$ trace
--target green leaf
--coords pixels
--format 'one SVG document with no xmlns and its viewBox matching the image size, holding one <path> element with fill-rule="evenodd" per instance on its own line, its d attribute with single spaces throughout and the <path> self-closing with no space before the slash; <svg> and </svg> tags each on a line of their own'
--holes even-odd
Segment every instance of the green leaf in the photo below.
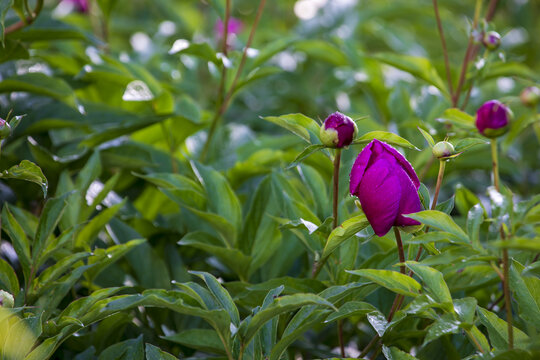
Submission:
<svg viewBox="0 0 540 360">
<path fill-rule="evenodd" d="M 447 214 L 450 215 L 450 214 L 454 207 L 454 196 L 452 196 L 452 197 L 445 201 L 438 204 L 437 203 L 436 210 L 437 210 Z"/>
<path fill-rule="evenodd" d="M 381 53 L 373 56 L 376 60 L 397 68 L 425 81 L 430 84 L 436 87 L 449 99 L 449 93 L 444 82 L 439 75 L 435 68 L 428 59 L 421 57 L 417 57 L 392 53 Z"/>
<path fill-rule="evenodd" d="M 261 118 L 267 121 L 269 121 L 280 126 L 284 128 L 305 140 L 306 142 L 311 143 L 313 138 L 318 139 L 320 130 L 320 126 L 318 125 L 316 121 L 302 114 L 290 114 L 277 117 L 273 116 Z"/>
<path fill-rule="evenodd" d="M 448 310 L 453 311 L 452 302 L 452 297 L 449 289 L 445 281 L 442 273 L 435 269 L 421 264 L 417 262 L 408 261 L 404 264 L 410 269 L 426 284 L 427 292 L 438 302 L 447 305 Z"/>
<path fill-rule="evenodd" d="M 56 280 L 61 276 L 65 274 L 73 265 L 82 260 L 92 255 L 91 253 L 87 252 L 81 252 L 66 256 L 57 262 L 53 265 L 44 270 L 35 281 L 35 287 L 48 285 L 46 283 L 52 282 Z"/>
<path fill-rule="evenodd" d="M 339 310 L 330 314 L 324 322 L 327 323 L 343 319 L 349 318 L 353 316 L 365 315 L 366 314 L 375 311 L 376 309 L 374 306 L 368 303 L 360 301 L 349 301 L 339 308 Z"/>
<path fill-rule="evenodd" d="M 455 204 L 461 215 L 465 216 L 469 211 L 472 207 L 479 203 L 483 210 L 484 209 L 482 203 L 476 195 L 468 189 L 462 185 L 458 184 L 455 191 Z M 483 214 L 486 214 L 485 209 Z"/>
<path fill-rule="evenodd" d="M 459 322 L 455 320 L 452 316 L 447 316 L 450 314 L 445 314 L 430 325 L 427 329 L 427 333 L 423 343 L 423 346 L 436 339 L 442 336 L 450 334 L 455 334 L 461 331 L 461 329 L 459 326 Z"/>
<path fill-rule="evenodd" d="M 295 294 L 276 298 L 270 305 L 253 316 L 249 323 L 243 322 L 239 330 L 239 332 L 243 339 L 243 343 L 249 343 L 257 331 L 268 321 L 274 317 L 284 313 L 292 311 L 307 305 L 318 305 L 335 309 L 336 310 L 332 303 L 317 295 L 311 294 Z"/>
<path fill-rule="evenodd" d="M 58 224 L 67 205 L 66 199 L 70 195 L 69 193 L 62 196 L 54 198 L 51 198 L 46 202 L 41 215 L 32 247 L 32 261 L 36 263 L 40 262 L 42 253 L 47 247 L 49 238 Z"/>
<path fill-rule="evenodd" d="M 99 151 L 94 151 L 94 152 L 87 161 L 85 165 L 78 174 L 75 186 L 76 189 L 81 191 L 81 193 L 85 193 L 88 188 L 93 181 L 98 178 L 102 171 L 102 165 L 99 153 Z"/>
<path fill-rule="evenodd" d="M 469 211 L 467 217 L 467 223 L 466 223 L 468 235 L 469 236 L 474 247 L 478 249 L 481 248 L 480 239 L 480 227 L 484 220 L 484 210 L 480 204 L 475 204 Z"/>
<path fill-rule="evenodd" d="M 378 139 L 379 140 L 387 143 L 391 145 L 397 146 L 414 150 L 420 150 L 415 146 L 405 139 L 393 133 L 384 131 L 373 131 L 368 133 L 356 139 L 352 144 L 366 144 L 370 142 L 374 139 Z"/>
<path fill-rule="evenodd" d="M 164 339 L 198 350 L 218 354 L 225 354 L 225 350 L 222 342 L 215 330 L 205 329 L 190 329 L 173 335 L 161 337 Z"/>
<path fill-rule="evenodd" d="M 417 281 L 408 276 L 395 271 L 388 270 L 368 269 L 361 270 L 354 270 L 346 271 L 352 274 L 364 277 L 388 289 L 389 290 L 399 294 L 414 297 L 418 295 L 422 287 Z"/>
<path fill-rule="evenodd" d="M 212 168 L 193 161 L 191 164 L 193 170 L 199 181 L 206 191 L 208 202 L 208 209 L 216 214 L 221 216 L 232 224 L 237 234 L 240 231 L 242 219 L 242 210 L 237 196 L 224 176 L 220 173 Z"/>
<path fill-rule="evenodd" d="M 469 242 L 462 239 L 451 233 L 439 231 L 432 231 L 413 237 L 409 240 L 407 240 L 407 243 L 414 244 L 419 244 L 440 243 L 451 243 L 455 244 L 468 245 L 470 246 Z"/>
<path fill-rule="evenodd" d="M 443 114 L 439 118 L 439 120 L 446 121 L 465 128 L 470 129 L 475 129 L 475 121 L 474 117 L 456 108 L 452 108 L 445 110 Z"/>
<path fill-rule="evenodd" d="M 131 339 L 120 342 L 110 346 L 102 352 L 98 358 L 98 360 L 145 360 L 145 356 L 143 340 L 143 336 L 141 335 L 136 339 Z"/>
<path fill-rule="evenodd" d="M 465 151 L 472 147 L 476 146 L 477 145 L 486 145 L 490 142 L 480 138 L 463 138 L 465 139 L 461 139 L 455 143 L 454 148 L 457 153 L 460 153 Z"/>
<path fill-rule="evenodd" d="M 294 48 L 298 51 L 304 52 L 309 56 L 316 58 L 329 63 L 335 66 L 343 66 L 348 64 L 347 58 L 343 52 L 332 44 L 326 41 L 320 40 L 304 40 L 302 41 L 298 41 L 294 44 Z"/>
<path fill-rule="evenodd" d="M 231 296 L 223 287 L 218 281 L 215 277 L 208 273 L 204 272 L 194 271 L 190 271 L 190 273 L 196 275 L 202 279 L 206 284 L 208 288 L 221 307 L 226 310 L 230 317 L 233 324 L 238 327 L 240 323 L 240 319 L 238 310 Z"/>
<path fill-rule="evenodd" d="M 145 347 L 146 360 L 179 360 L 176 357 L 166 352 L 151 344 L 147 343 Z"/>
<path fill-rule="evenodd" d="M 218 59 L 215 52 L 209 44 L 205 42 L 201 43 L 191 43 L 186 47 L 182 44 L 183 49 L 177 52 L 173 50 L 175 50 L 175 45 L 178 43 L 175 43 L 169 53 L 173 53 L 193 55 L 202 59 L 213 63 L 217 65 L 221 65 L 223 60 Z M 188 41 L 183 39 L 178 41 Z"/>
<path fill-rule="evenodd" d="M 532 238 L 517 238 L 513 237 L 512 239 L 501 241 L 492 241 L 489 245 L 497 248 L 501 248 L 521 250 L 531 251 L 536 252 L 540 251 L 540 237 Z"/>
<path fill-rule="evenodd" d="M 5 17 L 8 11 L 13 5 L 13 0 L 0 0 L 0 41 L 2 46 L 4 46 L 5 45 L 4 38 L 5 25 L 4 20 L 5 22 Z"/>
<path fill-rule="evenodd" d="M 1 221 L 2 219 L 3 230 L 7 233 L 11 240 L 11 242 L 21 265 L 26 279 L 29 279 L 31 261 L 30 248 L 30 243 L 24 230 L 10 211 L 10 205 L 6 202 L 3 208 Z"/>
<path fill-rule="evenodd" d="M 417 358 L 411 355 L 406 353 L 399 349 L 395 347 L 387 347 L 383 345 L 382 351 L 387 360 L 418 360 Z"/>
<path fill-rule="evenodd" d="M 424 138 L 425 138 L 431 148 L 432 147 L 435 145 L 435 142 L 432 136 L 426 131 L 419 127 L 418 128 L 418 129 L 421 133 Z"/>
<path fill-rule="evenodd" d="M 106 209 L 102 211 L 97 215 L 80 230 L 76 237 L 75 243 L 75 247 L 89 249 L 92 245 L 99 233 L 119 211 L 123 208 L 126 203 L 127 199 L 124 199 L 123 201 Z"/>
<path fill-rule="evenodd" d="M 237 274 L 246 278 L 251 262 L 251 257 L 246 255 L 239 250 L 225 247 L 223 243 L 216 238 L 209 234 L 201 231 L 197 231 L 186 234 L 178 243 L 179 245 L 186 246 L 190 246 L 202 250 L 219 258 L 223 263 Z"/>
<path fill-rule="evenodd" d="M 77 106 L 75 95 L 70 86 L 63 79 L 50 77 L 42 73 L 28 73 L 5 79 L 0 82 L 0 93 L 19 91 L 33 93 L 39 95 L 48 96 L 64 102 L 68 105 L 75 107 Z"/>
<path fill-rule="evenodd" d="M 501 319 L 494 313 L 478 306 L 478 313 L 480 322 L 487 328 L 491 343 L 495 349 L 504 350 L 508 348 L 508 341 L 507 322 Z M 513 328 L 514 336 L 514 346 L 517 348 L 525 349 L 529 340 L 528 336 L 520 330 L 515 327 Z"/>
<path fill-rule="evenodd" d="M 147 175 L 135 174 L 135 175 L 148 181 L 160 188 L 166 190 L 165 194 L 178 203 L 187 205 L 191 207 L 202 208 L 206 202 L 206 198 L 202 186 L 187 177 L 178 174 L 162 173 L 153 173 Z"/>
<path fill-rule="evenodd" d="M 0 258 L 0 284 L 3 289 L 5 289 L 14 296 L 18 294 L 20 289 L 18 279 L 15 272 L 8 262 Z"/>
<path fill-rule="evenodd" d="M 325 146 L 321 144 L 314 144 L 307 146 L 301 153 L 297 155 L 293 161 L 287 168 L 288 169 L 292 168 L 296 166 L 306 158 L 308 157 L 317 151 L 322 149 L 326 147 Z"/>
<path fill-rule="evenodd" d="M 416 220 L 426 225 L 440 230 L 445 231 L 457 236 L 464 241 L 469 241 L 467 234 L 454 222 L 451 216 L 442 212 L 435 210 L 425 210 L 417 213 L 404 215 L 403 216 Z"/>
<path fill-rule="evenodd" d="M 365 215 L 359 215 L 347 220 L 340 225 L 332 231 L 326 243 L 322 254 L 321 259 L 325 259 L 331 255 L 343 242 L 347 240 L 360 231 L 367 227 L 369 223 Z"/>
<path fill-rule="evenodd" d="M 533 277 L 527 277 L 522 275 L 524 268 L 520 263 L 514 260 L 510 269 L 510 277 L 511 289 L 518 304 L 520 317 L 526 321 L 534 325 L 538 329 L 540 329 L 540 279 Z"/>
<path fill-rule="evenodd" d="M 41 188 L 45 197 L 47 196 L 48 182 L 42 171 L 40 167 L 33 163 L 27 160 L 22 160 L 19 165 L 15 165 L 8 169 L 0 173 L 0 178 L 16 179 L 28 181 L 38 184 Z"/>
<path fill-rule="evenodd" d="M 144 239 L 134 239 L 122 244 L 111 246 L 106 249 L 94 249 L 94 255 L 89 259 L 88 264 L 94 264 L 96 265 L 87 272 L 88 279 L 92 282 L 102 271 L 112 264 L 117 261 L 134 248 L 147 241 Z"/>
</svg>

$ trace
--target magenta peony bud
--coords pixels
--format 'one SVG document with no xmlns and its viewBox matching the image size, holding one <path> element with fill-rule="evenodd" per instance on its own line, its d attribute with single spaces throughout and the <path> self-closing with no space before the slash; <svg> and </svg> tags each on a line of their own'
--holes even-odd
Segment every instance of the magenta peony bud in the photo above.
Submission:
<svg viewBox="0 0 540 360">
<path fill-rule="evenodd" d="M 493 31 L 488 31 L 490 32 L 485 33 L 483 38 L 482 41 L 485 47 L 490 50 L 492 51 L 497 49 L 500 45 L 501 41 L 501 37 L 500 36 L 497 32 Z"/>
<path fill-rule="evenodd" d="M 227 25 L 229 35 L 233 34 L 237 34 L 241 32 L 243 28 L 243 23 L 238 19 L 230 17 L 228 23 L 228 27 Z M 220 19 L 219 19 L 216 24 L 215 29 L 216 34 L 220 38 L 224 36 L 224 22 Z"/>
<path fill-rule="evenodd" d="M 491 100 L 483 104 L 478 110 L 476 116 L 476 126 L 479 132 L 486 137 L 493 138 L 503 135 L 508 130 L 511 117 L 511 112 L 507 107 L 497 100 Z"/>
<path fill-rule="evenodd" d="M 9 124 L 5 120 L 0 118 L 0 140 L 9 137 L 11 133 L 11 128 Z"/>
<path fill-rule="evenodd" d="M 363 210 L 375 233 L 379 236 L 383 236 L 394 226 L 406 226 L 421 225 L 415 220 L 403 217 L 402 215 L 421 211 L 422 207 L 418 193 L 420 182 L 411 164 L 396 149 L 385 143 L 375 139 L 366 146 L 358 156 L 352 168 L 350 176 L 350 193 L 358 197 Z"/>
<path fill-rule="evenodd" d="M 88 0 L 62 0 L 65 1 L 67 3 L 71 4 L 73 7 L 77 12 L 86 13 L 89 11 L 89 7 Z"/>
<path fill-rule="evenodd" d="M 358 131 L 356 124 L 351 118 L 339 112 L 335 112 L 327 117 L 320 130 L 320 138 L 322 143 L 328 147 L 341 148 L 350 145 L 354 139 Z"/>
<path fill-rule="evenodd" d="M 520 97 L 521 102 L 526 106 L 532 107 L 534 106 L 539 102 L 540 98 L 540 90 L 538 87 L 534 86 L 530 86 L 522 90 Z"/>
<path fill-rule="evenodd" d="M 432 149 L 432 152 L 435 157 L 439 159 L 442 159 L 450 157 L 455 154 L 455 150 L 453 145 L 450 143 L 446 141 L 442 141 L 435 144 Z"/>
</svg>

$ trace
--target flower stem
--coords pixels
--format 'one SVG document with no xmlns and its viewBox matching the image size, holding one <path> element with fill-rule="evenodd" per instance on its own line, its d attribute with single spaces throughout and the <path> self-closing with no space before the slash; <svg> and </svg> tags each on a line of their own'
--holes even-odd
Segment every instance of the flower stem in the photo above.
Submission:
<svg viewBox="0 0 540 360">
<path fill-rule="evenodd" d="M 20 20 L 17 22 L 5 28 L 4 34 L 6 35 L 21 29 L 26 26 L 31 25 L 36 19 L 41 11 L 43 7 L 44 0 L 38 0 L 34 9 L 33 13 L 29 15 L 26 19 L 22 20 Z"/>
<path fill-rule="evenodd" d="M 513 349 L 513 325 L 511 301 L 509 286 L 509 262 L 508 249 L 503 247 L 503 256 L 502 260 L 503 266 L 503 290 L 507 320 L 508 343 L 509 349 Z M 493 179 L 494 185 L 497 191 L 500 192 L 499 167 L 497 143 L 496 139 L 491 139 L 491 147 L 493 170 Z M 506 237 L 501 224 L 500 231 L 501 239 L 505 242 Z"/>
<path fill-rule="evenodd" d="M 398 228 L 395 226 L 393 227 L 398 251 L 399 260 L 402 264 L 400 267 L 400 271 L 402 274 L 406 274 L 406 271 L 404 263 L 405 263 L 405 258 L 404 253 L 403 246 L 400 233 Z"/>
<path fill-rule="evenodd" d="M 257 26 L 262 15 L 266 0 L 261 0 L 257 11 L 255 19 L 253 24 L 238 67 L 234 78 L 230 87 L 227 92 L 221 105 L 216 112 L 212 120 L 206 141 L 201 152 L 200 160 L 204 162 L 206 158 L 210 145 L 220 119 L 227 109 L 231 99 L 236 89 L 236 85 L 242 72 L 244 66 L 247 58 L 247 52 L 252 43 Z"/>
<path fill-rule="evenodd" d="M 336 154 L 334 159 L 333 180 L 333 224 L 332 229 L 336 228 L 338 224 L 338 210 L 339 188 L 339 173 L 341 154 L 341 149 L 336 149 Z"/>
<path fill-rule="evenodd" d="M 452 82 L 451 71 L 449 62 L 448 53 L 441 20 L 440 17 L 437 0 L 433 0 L 433 5 L 439 34 L 441 39 L 441 43 L 443 51 L 447 78 L 449 89 L 450 94 L 453 94 L 453 86 Z"/>
<path fill-rule="evenodd" d="M 493 175 L 493 179 L 494 185 L 497 191 L 500 191 L 499 176 L 499 168 L 498 157 L 497 144 L 496 139 L 492 139 L 491 142 L 491 153 L 492 157 Z"/>
<path fill-rule="evenodd" d="M 440 161 L 439 159 L 439 169 L 437 181 L 433 200 L 431 206 L 431 210 L 433 210 L 437 207 L 437 202 L 444 175 L 445 169 L 446 161 L 441 159 Z"/>
</svg>

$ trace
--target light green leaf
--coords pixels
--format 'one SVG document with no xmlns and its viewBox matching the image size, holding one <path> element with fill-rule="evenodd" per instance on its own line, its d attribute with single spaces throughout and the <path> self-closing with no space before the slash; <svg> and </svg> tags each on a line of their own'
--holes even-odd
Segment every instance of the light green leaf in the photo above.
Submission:
<svg viewBox="0 0 540 360">
<path fill-rule="evenodd" d="M 286 129 L 305 140 L 307 143 L 312 143 L 311 139 L 314 137 L 318 139 L 320 130 L 320 126 L 318 125 L 316 121 L 302 114 L 290 114 L 277 117 L 273 116 L 261 118 L 267 121 L 274 123 Z"/>
<path fill-rule="evenodd" d="M 383 350 L 382 348 L 383 353 L 387 360 L 418 360 L 417 358 L 395 347 L 387 347 L 383 345 Z"/>
<path fill-rule="evenodd" d="M 432 147 L 435 145 L 435 142 L 432 136 L 426 131 L 419 127 L 418 128 L 418 129 L 421 133 L 424 138 L 425 138 L 431 148 Z"/>
<path fill-rule="evenodd" d="M 30 252 L 30 243 L 24 230 L 13 215 L 10 210 L 9 204 L 6 202 L 2 210 L 2 220 L 3 230 L 7 233 L 11 240 L 11 242 L 21 265 L 26 279 L 28 279 L 30 272 L 31 257 Z"/>
<path fill-rule="evenodd" d="M 404 264 L 410 269 L 426 284 L 427 292 L 438 302 L 445 305 L 450 311 L 453 311 L 452 302 L 452 297 L 449 289 L 445 281 L 442 273 L 435 269 L 421 264 L 417 262 L 408 261 Z"/>
<path fill-rule="evenodd" d="M 325 146 L 321 144 L 313 144 L 308 146 L 301 152 L 301 153 L 297 155 L 293 161 L 287 168 L 288 169 L 292 168 L 296 166 L 306 158 L 317 151 L 322 149 L 326 147 Z"/>
<path fill-rule="evenodd" d="M 0 258 L 0 286 L 5 289 L 14 296 L 18 294 L 20 289 L 18 279 L 15 272 L 8 262 Z"/>
<path fill-rule="evenodd" d="M 490 143 L 489 142 L 483 139 L 479 138 L 463 138 L 465 139 L 461 139 L 454 144 L 454 148 L 457 153 L 460 153 L 465 151 L 472 147 L 476 146 L 477 145 L 487 145 Z"/>
<path fill-rule="evenodd" d="M 322 254 L 321 259 L 324 259 L 330 256 L 343 242 L 347 240 L 360 231 L 367 227 L 369 223 L 365 215 L 359 215 L 347 220 L 340 225 L 332 231 L 326 243 Z"/>
<path fill-rule="evenodd" d="M 420 151 L 418 148 L 405 139 L 395 134 L 390 132 L 380 131 L 373 131 L 368 133 L 356 139 L 352 144 L 366 144 L 370 142 L 374 139 L 377 139 L 384 142 L 388 143 L 388 144 L 401 147 Z"/>
<path fill-rule="evenodd" d="M 48 96 L 64 102 L 68 105 L 75 107 L 77 106 L 75 95 L 71 87 L 63 80 L 59 78 L 50 77 L 42 73 L 29 73 L 7 78 L 0 82 L 0 93 L 19 91 L 33 93 L 39 95 Z"/>
<path fill-rule="evenodd" d="M 349 273 L 363 277 L 364 277 L 388 289 L 389 290 L 399 294 L 414 297 L 418 295 L 422 287 L 417 281 L 408 276 L 395 271 L 374 269 L 363 269 L 361 270 L 350 270 Z"/>
<path fill-rule="evenodd" d="M 455 235 L 464 241 L 468 242 L 469 239 L 466 233 L 453 221 L 452 217 L 445 213 L 435 210 L 425 210 L 417 213 L 404 215 L 403 216 L 414 219 L 424 224 L 437 229 L 448 232 Z"/>
<path fill-rule="evenodd" d="M 449 93 L 444 82 L 439 75 L 435 68 L 428 59 L 421 57 L 417 57 L 392 53 L 381 53 L 373 56 L 376 59 L 381 62 L 397 68 L 425 81 L 430 84 L 438 88 L 445 96 L 449 98 Z"/>
<path fill-rule="evenodd" d="M 475 129 L 475 118 L 472 116 L 456 108 L 451 108 L 446 110 L 445 110 L 443 114 L 439 117 L 440 120 L 447 121 L 456 125 L 469 129 Z"/>
<path fill-rule="evenodd" d="M 354 316 L 364 315 L 371 312 L 377 310 L 374 306 L 368 303 L 360 301 L 349 301 L 339 308 L 339 310 L 330 314 L 324 322 L 327 323 L 339 320 L 348 318 Z"/>
</svg>

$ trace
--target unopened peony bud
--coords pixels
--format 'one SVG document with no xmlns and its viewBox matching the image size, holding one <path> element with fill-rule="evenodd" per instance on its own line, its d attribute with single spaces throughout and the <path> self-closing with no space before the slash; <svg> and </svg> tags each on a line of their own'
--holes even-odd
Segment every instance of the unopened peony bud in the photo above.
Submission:
<svg viewBox="0 0 540 360">
<path fill-rule="evenodd" d="M 341 148 L 350 145 L 354 139 L 358 131 L 356 124 L 351 118 L 339 112 L 335 112 L 326 119 L 320 130 L 320 138 L 322 143 L 328 147 Z"/>
<path fill-rule="evenodd" d="M 505 134 L 508 130 L 511 117 L 511 111 L 503 104 L 496 100 L 492 100 L 483 104 L 477 111 L 475 124 L 479 132 L 483 135 L 490 138 L 495 138 Z"/>
<path fill-rule="evenodd" d="M 453 145 L 450 143 L 446 141 L 442 141 L 435 144 L 432 149 L 432 152 L 435 157 L 439 159 L 443 159 L 451 156 L 455 154 L 455 150 Z"/>
<path fill-rule="evenodd" d="M 540 89 L 535 86 L 531 86 L 524 89 L 523 90 L 520 95 L 520 99 L 522 103 L 526 106 L 532 107 L 534 106 L 539 102 L 540 98 Z"/>
<path fill-rule="evenodd" d="M 500 36 L 497 32 L 493 31 L 488 31 L 490 32 L 485 33 L 482 41 L 484 45 L 487 49 L 492 51 L 497 49 L 500 45 L 501 41 L 501 37 Z"/>
</svg>

